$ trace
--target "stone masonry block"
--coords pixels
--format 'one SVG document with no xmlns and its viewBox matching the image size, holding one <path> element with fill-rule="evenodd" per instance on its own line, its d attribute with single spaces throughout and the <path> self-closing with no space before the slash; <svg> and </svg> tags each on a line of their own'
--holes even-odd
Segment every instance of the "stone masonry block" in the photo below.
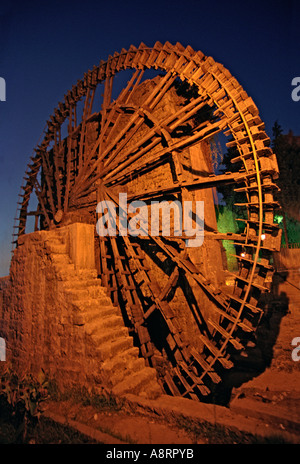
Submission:
<svg viewBox="0 0 300 464">
<path fill-rule="evenodd" d="M 95 269 L 94 244 L 94 237 L 95 229 L 94 225 L 81 223 L 75 223 L 67 226 L 69 233 L 69 255 L 71 260 L 74 264 L 76 269 Z"/>
</svg>

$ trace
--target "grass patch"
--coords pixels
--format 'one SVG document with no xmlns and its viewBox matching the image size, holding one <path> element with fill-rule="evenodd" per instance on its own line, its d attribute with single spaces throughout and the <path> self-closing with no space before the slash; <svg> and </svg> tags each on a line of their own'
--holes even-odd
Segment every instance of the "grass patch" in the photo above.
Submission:
<svg viewBox="0 0 300 464">
<path fill-rule="evenodd" d="M 123 408 L 124 401 L 116 398 L 112 395 L 108 394 L 99 394 L 89 390 L 84 387 L 73 387 L 68 390 L 61 392 L 55 387 L 54 388 L 52 384 L 48 389 L 50 398 L 56 401 L 70 401 L 73 403 L 80 404 L 84 406 L 89 406 L 93 407 L 96 411 L 119 411 Z"/>
<path fill-rule="evenodd" d="M 35 425 L 28 426 L 25 438 L 16 427 L 10 422 L 0 421 L 0 444 L 75 444 L 100 444 L 96 441 L 65 425 L 59 424 L 48 418 L 41 417 Z"/>
<path fill-rule="evenodd" d="M 69 401 L 73 403 L 80 404 L 84 406 L 91 406 L 98 410 L 108 410 L 119 411 L 123 405 L 123 401 L 118 400 L 112 395 L 108 393 L 100 394 L 88 389 L 83 386 L 73 386 L 67 389 L 63 390 L 59 390 L 55 381 L 56 380 L 50 380 L 48 383 L 48 390 L 49 398 L 56 402 L 63 401 Z"/>
<path fill-rule="evenodd" d="M 56 402 L 67 401 L 78 406 L 88 407 L 89 406 L 93 408 L 97 412 L 119 412 L 124 405 L 124 400 L 118 399 L 112 395 L 108 394 L 99 394 L 89 390 L 84 387 L 72 387 L 67 390 L 61 391 L 60 392 L 56 385 L 53 381 L 48 388 L 50 399 Z M 133 444 L 137 443 L 129 436 L 127 434 L 124 436 L 113 431 L 106 427 L 100 426 L 95 424 L 94 427 L 99 431 L 126 443 Z"/>
</svg>

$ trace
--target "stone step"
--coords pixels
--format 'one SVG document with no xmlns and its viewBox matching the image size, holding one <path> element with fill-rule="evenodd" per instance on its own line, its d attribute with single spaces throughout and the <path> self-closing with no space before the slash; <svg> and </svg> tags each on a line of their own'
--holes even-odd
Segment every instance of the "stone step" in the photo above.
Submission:
<svg viewBox="0 0 300 464">
<path fill-rule="evenodd" d="M 98 317 L 94 318 L 91 320 L 86 322 L 85 326 L 85 330 L 88 334 L 92 335 L 100 333 L 107 329 L 114 328 L 120 328 L 120 329 L 124 327 L 124 323 L 122 317 L 117 315 L 109 315 L 103 318 L 100 314 Z"/>
<path fill-rule="evenodd" d="M 101 338 L 98 336 L 94 336 L 92 337 L 95 341 L 98 346 L 98 348 L 104 359 L 108 359 L 113 357 L 133 347 L 133 342 L 132 338 L 128 334 L 128 330 L 124 327 L 122 331 L 118 330 L 106 331 Z M 104 336 L 106 342 L 104 344 Z"/>
<path fill-rule="evenodd" d="M 96 269 L 77 269 L 75 272 L 77 277 L 81 279 L 97 279 L 99 282 L 100 285 L 101 283 L 100 279 L 98 279 L 98 274 Z"/>
<path fill-rule="evenodd" d="M 150 399 L 155 399 L 162 395 L 163 393 L 163 391 L 158 382 L 156 378 L 155 380 L 149 382 L 147 386 L 146 391 L 142 393 L 147 395 L 145 396 L 148 397 Z"/>
<path fill-rule="evenodd" d="M 126 349 L 132 347 L 133 343 L 131 339 L 128 334 L 128 329 L 125 327 L 112 327 L 103 329 L 94 333 L 89 334 L 93 340 L 96 346 L 102 351 L 106 351 L 111 352 L 110 347 L 111 344 L 119 340 L 124 342 Z M 113 350 L 112 354 L 118 353 L 118 350 Z M 131 342 L 127 345 L 127 341 Z M 123 348 L 120 352 L 125 350 Z M 112 356 L 107 356 L 110 357 Z"/>
<path fill-rule="evenodd" d="M 145 367 L 145 360 L 141 358 L 133 359 L 130 363 L 126 364 L 124 363 L 121 367 L 120 365 L 120 369 L 112 372 L 110 377 L 112 381 L 115 385 L 121 382 L 127 378 L 132 376 L 134 374 L 142 371 Z"/>
<path fill-rule="evenodd" d="M 67 244 L 63 232 L 61 235 L 58 229 L 47 239 L 47 247 L 54 267 L 59 277 L 63 282 L 63 287 L 66 295 L 70 298 L 74 310 L 73 317 L 73 324 L 84 326 L 84 331 L 94 345 L 95 355 L 99 354 L 103 361 L 100 369 L 107 378 L 109 383 L 113 385 L 113 393 L 117 394 L 143 394 L 149 397 L 160 395 L 161 391 L 156 379 L 156 373 L 154 369 L 145 366 L 145 360 L 139 357 L 139 349 L 133 345 L 133 339 L 129 335 L 128 330 L 125 326 L 120 310 L 113 305 L 105 287 L 101 286 L 101 281 L 98 277 L 97 269 L 76 269 L 69 256 Z"/>
<path fill-rule="evenodd" d="M 86 290 L 90 287 L 96 286 L 103 291 L 103 295 L 104 294 L 106 293 L 104 288 L 100 285 L 98 283 L 97 279 L 82 279 L 76 278 L 72 279 L 70 275 L 70 279 L 64 283 L 64 288 L 67 290 L 78 290 L 76 289 L 82 290 Z"/>
<path fill-rule="evenodd" d="M 77 308 L 78 311 L 94 313 L 92 312 L 98 312 L 102 310 L 102 308 L 104 312 L 107 312 L 110 307 L 112 312 L 113 310 L 113 314 L 119 314 L 118 308 L 114 306 L 109 298 L 105 295 L 104 294 L 103 299 L 105 302 L 99 302 L 99 298 L 90 298 L 83 300 L 74 298 L 72 301 L 73 301 L 73 306 Z"/>
<path fill-rule="evenodd" d="M 122 381 L 124 378 L 142 370 L 145 368 L 145 360 L 139 357 L 135 350 L 132 354 L 130 349 L 117 356 L 116 355 L 113 359 L 105 361 L 101 367 L 104 373 L 108 376 L 110 380 L 114 385 Z"/>
<path fill-rule="evenodd" d="M 58 233 L 58 230 L 56 229 L 51 231 L 50 230 L 46 232 L 44 240 L 46 244 L 51 243 L 65 243 L 66 241 L 65 234 Z"/>
<path fill-rule="evenodd" d="M 107 304 L 112 304 L 112 302 L 110 298 L 107 294 L 107 289 L 106 291 L 105 287 L 101 286 L 100 282 L 96 281 L 95 284 L 96 285 L 92 285 L 87 289 L 89 297 L 92 298 L 96 298 L 100 295 L 104 298 L 106 298 Z"/>
<path fill-rule="evenodd" d="M 73 263 L 66 264 L 62 263 L 54 262 L 55 268 L 61 278 L 61 280 L 73 282 L 83 282 L 85 279 L 90 280 L 94 280 L 95 284 L 103 289 L 107 293 L 105 287 L 101 287 L 100 279 L 97 278 L 97 271 L 94 269 L 86 269 L 80 270 L 76 269 Z"/>
<path fill-rule="evenodd" d="M 69 288 L 65 288 L 66 293 L 68 293 L 72 295 L 74 295 L 74 299 L 84 301 L 84 300 L 93 298 L 98 300 L 99 302 L 101 298 L 101 303 L 104 304 L 109 305 L 107 304 L 112 304 L 110 299 L 106 294 L 105 289 L 99 285 L 92 285 L 88 287 L 84 288 L 77 287 L 70 284 Z"/>
<path fill-rule="evenodd" d="M 54 262 L 54 267 L 56 271 L 63 281 L 70 278 L 70 275 L 74 275 L 75 271 L 75 267 L 73 263 L 64 263 Z"/>
<path fill-rule="evenodd" d="M 73 323 L 76 325 L 84 325 L 89 328 L 90 324 L 97 324 L 101 327 L 101 319 L 105 319 L 111 317 L 120 317 L 115 307 L 108 307 L 110 306 L 102 307 L 100 306 L 93 310 L 94 311 L 89 310 L 83 311 L 77 308 L 74 312 L 73 317 Z M 123 324 L 123 318 L 122 320 L 122 326 Z"/>
<path fill-rule="evenodd" d="M 103 366 L 108 369 L 114 369 L 116 365 L 124 360 L 127 361 L 127 360 L 136 359 L 139 355 L 139 348 L 135 346 L 132 345 L 131 347 L 121 353 L 120 353 L 118 357 L 108 359 L 104 361 Z"/>
<path fill-rule="evenodd" d="M 54 254 L 66 254 L 68 257 L 68 249 L 66 244 L 58 240 L 51 240 L 48 244 L 47 242 L 47 246 L 50 252 Z"/>
<path fill-rule="evenodd" d="M 58 228 L 55 230 L 56 238 L 63 242 L 66 242 L 67 238 L 65 231 Z"/>
<path fill-rule="evenodd" d="M 156 381 L 156 373 L 154 369 L 146 367 L 144 369 L 129 376 L 124 379 L 112 388 L 112 393 L 116 395 L 123 395 L 127 393 L 135 394 L 139 394 L 143 391 L 147 395 L 147 387 L 149 387 L 150 382 Z M 158 390 L 159 388 L 158 384 L 157 386 Z"/>
<path fill-rule="evenodd" d="M 102 365 L 103 368 L 108 371 L 112 371 L 118 367 L 123 361 L 127 362 L 127 361 L 138 358 L 139 354 L 139 348 L 135 346 L 131 346 L 131 347 L 127 349 L 128 350 L 122 352 L 117 356 L 116 357 L 105 360 L 103 364 Z"/>
<path fill-rule="evenodd" d="M 117 308 L 111 305 L 100 305 L 97 300 L 92 300 L 92 303 L 86 302 L 75 302 L 76 306 L 76 313 L 82 316 L 84 323 L 91 321 L 98 318 L 98 317 L 117 316 L 120 314 Z"/>
<path fill-rule="evenodd" d="M 55 253 L 51 253 L 51 260 L 55 263 L 53 264 L 58 264 L 62 265 L 66 264 L 70 264 L 72 263 L 70 259 L 69 255 L 65 254 Z M 75 270 L 75 267 L 74 268 Z"/>
</svg>

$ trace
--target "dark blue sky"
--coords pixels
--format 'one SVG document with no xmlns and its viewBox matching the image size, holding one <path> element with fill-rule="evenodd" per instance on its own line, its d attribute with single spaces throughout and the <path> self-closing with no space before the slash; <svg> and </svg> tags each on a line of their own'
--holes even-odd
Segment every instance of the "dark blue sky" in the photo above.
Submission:
<svg viewBox="0 0 300 464">
<path fill-rule="evenodd" d="M 0 104 L 0 275 L 7 275 L 9 271 L 12 227 L 16 209 L 17 197 L 28 160 L 44 128 L 46 120 L 68 89 L 80 79 L 87 70 L 109 55 L 133 44 L 138 46 L 142 41 L 151 47 L 158 40 L 162 42 L 181 43 L 202 51 L 227 67 L 254 100 L 266 125 L 269 137 L 274 123 L 277 119 L 286 133 L 289 129 L 300 135 L 300 102 L 293 102 L 291 98 L 291 82 L 293 77 L 300 76 L 300 1 L 267 1 L 169 0 L 122 0 L 95 0 L 5 1 L 0 2 L 0 76 L 6 80 L 7 90 L 7 101 Z"/>
</svg>

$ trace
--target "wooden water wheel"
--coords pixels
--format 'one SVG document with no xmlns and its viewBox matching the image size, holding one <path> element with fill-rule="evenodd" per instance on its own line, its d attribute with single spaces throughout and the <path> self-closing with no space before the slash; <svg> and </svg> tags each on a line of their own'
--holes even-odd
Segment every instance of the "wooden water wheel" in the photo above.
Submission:
<svg viewBox="0 0 300 464">
<path fill-rule="evenodd" d="M 27 232 L 31 215 L 34 219 L 34 230 L 54 228 L 68 222 L 83 221 L 95 223 L 102 217 L 96 207 L 98 203 L 116 206 L 116 235 L 99 236 L 95 230 L 96 255 L 100 281 L 107 289 L 114 303 L 121 308 L 126 324 L 148 365 L 155 367 L 162 386 L 167 393 L 195 399 L 209 397 L 250 340 L 255 342 L 254 334 L 263 312 L 259 305 L 261 294 L 267 291 L 267 279 L 272 270 L 270 261 L 273 251 L 280 248 L 280 231 L 274 221 L 277 164 L 255 104 L 227 69 L 202 53 L 181 45 L 157 42 L 152 49 L 143 44 L 114 54 L 88 72 L 69 91 L 50 117 L 42 142 L 37 146 L 28 166 L 20 198 L 14 240 L 17 246 L 19 236 Z M 154 202 L 204 201 L 204 241 L 201 247 L 189 247 L 185 233 L 172 228 L 166 235 L 158 225 L 158 233 L 152 233 L 152 227 L 145 232 L 147 221 L 139 224 L 140 234 L 120 234 L 120 221 L 133 219 L 134 215 L 119 205 L 119 193 L 126 193 L 128 202 L 143 201 L 147 208 Z M 235 217 L 235 230 L 220 228 L 216 212 L 223 186 L 239 194 L 242 199 L 236 206 L 241 212 L 240 217 Z M 232 171 L 222 171 L 214 150 L 219 135 L 220 145 L 228 146 L 232 154 Z M 236 268 L 231 269 L 224 253 L 224 243 L 230 243 Z M 229 275 L 233 285 L 227 285 Z"/>
</svg>

